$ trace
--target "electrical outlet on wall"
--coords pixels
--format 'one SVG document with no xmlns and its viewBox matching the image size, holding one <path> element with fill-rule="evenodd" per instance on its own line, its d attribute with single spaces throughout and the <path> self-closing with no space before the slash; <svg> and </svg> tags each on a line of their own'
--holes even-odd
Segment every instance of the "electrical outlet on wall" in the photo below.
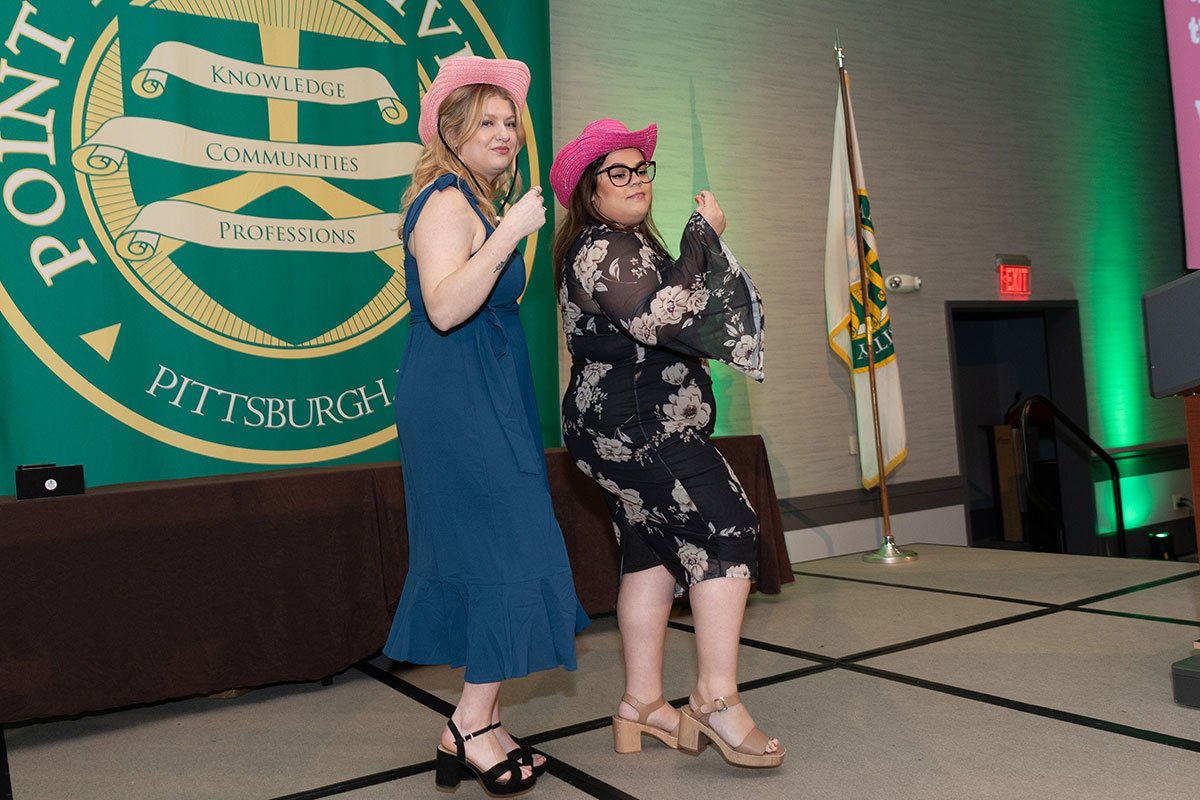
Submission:
<svg viewBox="0 0 1200 800">
<path fill-rule="evenodd" d="M 1184 509 L 1191 510 L 1193 506 L 1191 499 L 1181 494 L 1174 494 L 1172 497 L 1172 507 L 1175 509 Z"/>
</svg>

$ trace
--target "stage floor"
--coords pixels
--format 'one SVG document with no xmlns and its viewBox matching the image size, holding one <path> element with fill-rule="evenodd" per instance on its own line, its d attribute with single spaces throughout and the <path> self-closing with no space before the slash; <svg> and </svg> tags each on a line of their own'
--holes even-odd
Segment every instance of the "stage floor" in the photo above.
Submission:
<svg viewBox="0 0 1200 800">
<path fill-rule="evenodd" d="M 753 771 L 729 768 L 712 749 L 692 758 L 647 741 L 642 755 L 615 756 L 608 721 L 622 690 L 622 669 L 615 618 L 599 618 L 578 637 L 579 671 L 537 673 L 505 687 L 505 725 L 550 757 L 550 770 L 529 796 L 544 798 L 893 798 L 1109 798 L 1191 796 L 1200 778 L 1200 710 L 1173 704 L 1169 665 L 1189 655 L 1200 634 L 1200 574 L 1197 565 L 912 544 L 921 557 L 910 565 L 869 565 L 855 555 L 793 565 L 798 579 L 776 596 L 755 596 L 747 610 L 740 661 L 743 697 L 762 728 L 785 741 L 790 755 L 779 770 Z M 461 671 L 393 664 L 380 657 L 337 676 L 331 686 L 285 685 L 255 690 L 235 699 L 191 699 L 64 720 L 4 726 L 11 795 L 0 771 L 0 797 L 18 800 L 336 797 L 353 800 L 434 796 L 432 757 L 443 719 L 461 683 Z M 696 668 L 690 619 L 685 605 L 674 614 L 667 640 L 667 697 L 684 701 Z M 485 797 L 478 785 L 463 784 L 457 797 Z M 78 653 L 76 669 L 88 670 L 87 653 Z"/>
</svg>

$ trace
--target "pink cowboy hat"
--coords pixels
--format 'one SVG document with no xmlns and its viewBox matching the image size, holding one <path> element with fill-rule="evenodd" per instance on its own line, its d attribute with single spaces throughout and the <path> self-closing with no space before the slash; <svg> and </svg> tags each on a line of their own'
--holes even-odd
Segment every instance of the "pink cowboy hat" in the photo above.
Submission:
<svg viewBox="0 0 1200 800">
<path fill-rule="evenodd" d="M 472 55 L 452 57 L 444 61 L 430 87 L 421 100 L 421 110 L 418 128 L 419 136 L 423 144 L 427 144 L 437 135 L 439 110 L 442 103 L 452 91 L 463 86 L 475 84 L 485 84 L 497 86 L 508 92 L 516 103 L 518 115 L 524 108 L 526 96 L 531 79 L 530 72 L 526 64 L 516 59 L 490 59 Z"/>
<path fill-rule="evenodd" d="M 550 170 L 549 179 L 558 200 L 564 207 L 568 206 L 570 196 L 587 166 L 598 158 L 611 152 L 630 147 L 636 147 L 647 161 L 651 159 L 655 148 L 657 136 L 657 126 L 652 124 L 642 130 L 630 132 L 621 122 L 611 119 L 601 119 L 587 124 L 579 136 L 566 144 L 559 152 Z"/>
</svg>

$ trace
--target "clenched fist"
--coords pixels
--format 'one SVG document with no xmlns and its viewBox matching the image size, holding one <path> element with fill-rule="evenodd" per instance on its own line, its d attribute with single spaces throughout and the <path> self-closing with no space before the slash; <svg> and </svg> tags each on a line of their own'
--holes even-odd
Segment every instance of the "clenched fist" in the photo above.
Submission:
<svg viewBox="0 0 1200 800">
<path fill-rule="evenodd" d="M 717 202 L 713 193 L 707 190 L 703 190 L 694 198 L 698 206 L 696 210 L 713 228 L 719 236 L 723 235 L 726 225 L 725 215 Z"/>
<path fill-rule="evenodd" d="M 544 225 L 546 212 L 540 186 L 535 186 L 511 207 L 501 221 L 500 225 L 508 230 L 520 239 L 532 234 Z"/>
</svg>

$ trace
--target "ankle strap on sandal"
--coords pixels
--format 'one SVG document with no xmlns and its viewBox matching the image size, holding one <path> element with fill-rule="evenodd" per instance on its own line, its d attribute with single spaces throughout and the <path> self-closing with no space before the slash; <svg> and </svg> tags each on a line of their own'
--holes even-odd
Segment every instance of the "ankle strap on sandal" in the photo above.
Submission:
<svg viewBox="0 0 1200 800">
<path fill-rule="evenodd" d="M 471 739 L 482 735 L 500 727 L 500 723 L 498 722 L 476 731 L 465 735 L 461 734 L 452 719 L 448 719 L 447 724 L 457 746 L 460 745 Z"/>
<path fill-rule="evenodd" d="M 660 695 L 657 699 L 644 703 L 638 700 L 628 693 L 624 693 L 621 701 L 632 707 L 638 714 L 638 722 L 642 724 L 646 724 L 651 714 L 659 708 L 667 704 L 665 697 Z"/>
<path fill-rule="evenodd" d="M 735 692 L 729 695 L 718 697 L 707 703 L 700 705 L 698 711 L 702 714 L 709 714 L 726 710 L 741 703 L 739 694 Z"/>
</svg>

